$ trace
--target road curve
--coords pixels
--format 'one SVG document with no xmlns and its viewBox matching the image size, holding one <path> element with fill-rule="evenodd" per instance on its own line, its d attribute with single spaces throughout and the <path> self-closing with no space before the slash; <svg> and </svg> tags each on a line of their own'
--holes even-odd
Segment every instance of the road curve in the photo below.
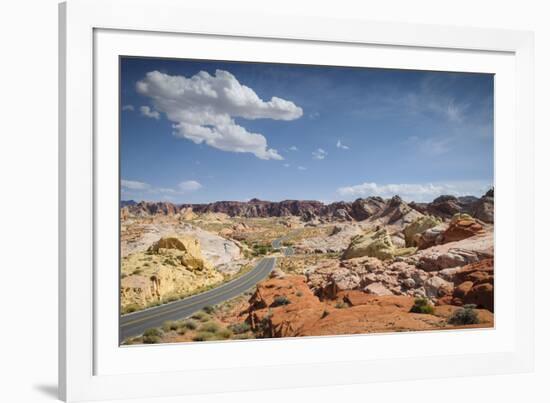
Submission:
<svg viewBox="0 0 550 403">
<path fill-rule="evenodd" d="M 237 296 L 249 289 L 268 276 L 275 266 L 276 258 L 272 257 L 268 257 L 262 259 L 251 271 L 214 289 L 180 300 L 159 306 L 124 315 L 120 317 L 119 326 L 119 341 L 121 342 L 127 338 L 140 335 L 148 328 L 157 327 L 161 326 L 165 321 L 182 319 L 187 317 L 206 306 L 212 306 Z"/>
</svg>

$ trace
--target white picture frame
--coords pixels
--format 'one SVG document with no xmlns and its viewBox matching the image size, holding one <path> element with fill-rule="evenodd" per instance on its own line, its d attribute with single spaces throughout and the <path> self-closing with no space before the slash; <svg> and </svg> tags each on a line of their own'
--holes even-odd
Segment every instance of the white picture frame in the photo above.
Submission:
<svg viewBox="0 0 550 403">
<path fill-rule="evenodd" d="M 165 396 L 245 390 L 343 384 L 438 377 L 523 372 L 533 370 L 533 339 L 534 231 L 532 206 L 534 198 L 533 145 L 533 35 L 527 32 L 312 18 L 283 18 L 275 15 L 207 13 L 187 8 L 184 3 L 167 0 L 71 0 L 60 5 L 60 155 L 59 386 L 61 398 L 68 401 Z M 109 267 L 109 244 L 118 243 L 117 235 L 103 228 L 111 228 L 118 201 L 109 186 L 118 163 L 116 151 L 109 144 L 119 109 L 113 110 L 112 93 L 118 91 L 117 76 L 110 74 L 116 56 L 130 52 L 150 56 L 189 56 L 192 48 L 194 58 L 228 58 L 232 60 L 289 61 L 298 56 L 309 62 L 333 64 L 328 53 L 352 64 L 380 67 L 493 72 L 497 78 L 495 120 L 496 231 L 497 282 L 495 327 L 492 331 L 422 332 L 412 334 L 311 338 L 167 346 L 120 348 L 112 339 L 112 318 L 105 301 L 116 300 L 118 289 L 111 287 L 112 272 L 98 271 L 98 265 Z M 181 40 L 187 40 L 188 53 L 173 53 Z M 376 56 L 377 64 L 359 59 L 357 54 Z M 211 41 L 208 53 L 194 42 Z M 419 347 L 408 354 L 406 346 L 413 342 Z M 220 40 L 233 46 L 214 46 Z M 269 56 L 261 54 L 264 46 L 269 49 Z M 320 359 L 315 352 L 327 352 Z M 508 221 L 497 221 L 506 215 Z"/>
</svg>

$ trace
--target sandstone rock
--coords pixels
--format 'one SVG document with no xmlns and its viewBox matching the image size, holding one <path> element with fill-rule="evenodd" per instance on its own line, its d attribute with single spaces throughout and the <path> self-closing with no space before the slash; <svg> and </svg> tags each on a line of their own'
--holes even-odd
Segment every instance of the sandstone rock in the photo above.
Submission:
<svg viewBox="0 0 550 403">
<path fill-rule="evenodd" d="M 221 282 L 224 278 L 218 271 L 214 270 L 210 262 L 203 257 L 198 240 L 191 237 L 181 236 L 177 237 L 164 237 L 154 243 L 145 251 L 135 252 L 123 257 L 121 264 L 121 303 L 123 312 L 130 306 L 143 308 L 152 303 L 161 302 L 167 298 L 177 298 L 191 293 L 198 289 Z"/>
<path fill-rule="evenodd" d="M 456 214 L 452 219 L 448 228 L 443 232 L 442 237 L 442 243 L 458 241 L 480 234 L 484 232 L 483 226 L 481 225 L 474 219 L 468 214 Z"/>
<path fill-rule="evenodd" d="M 470 263 L 474 263 L 484 259 L 492 257 L 494 253 L 493 247 L 494 241 L 492 232 L 487 231 L 471 237 L 462 240 L 434 246 L 420 251 L 411 256 L 403 258 L 407 263 L 414 265 L 423 270 L 430 271 L 435 271 L 462 266 Z"/>
<path fill-rule="evenodd" d="M 382 228 L 380 230 L 355 237 L 351 240 L 350 244 L 344 253 L 342 257 L 343 260 L 365 256 L 375 257 L 384 260 L 391 259 L 397 256 L 401 256 L 411 254 L 415 252 L 416 248 L 396 248 L 393 243 L 386 229 Z"/>
<path fill-rule="evenodd" d="M 427 279 L 424 283 L 424 287 L 427 298 L 435 299 L 447 295 L 451 295 L 453 292 L 453 284 L 444 280 L 439 277 L 435 276 Z"/>
<path fill-rule="evenodd" d="M 494 309 L 494 263 L 493 259 L 485 259 L 476 263 L 470 264 L 461 268 L 454 273 L 453 278 L 455 285 L 452 303 L 456 305 L 469 304 L 473 304 L 480 308 L 484 308 L 492 312 Z"/>
<path fill-rule="evenodd" d="M 403 231 L 405 239 L 406 246 L 413 246 L 418 247 L 418 239 L 420 239 L 420 234 L 442 223 L 437 217 L 427 216 L 422 216 L 417 219 L 407 226 Z"/>
<path fill-rule="evenodd" d="M 328 303 L 322 302 L 310 292 L 302 276 L 289 276 L 284 279 L 270 279 L 260 284 L 255 294 L 251 297 L 247 320 L 258 335 L 265 337 L 288 337 L 321 335 L 356 334 L 363 333 L 440 329 L 448 327 L 447 320 L 458 307 L 440 306 L 436 307 L 434 315 L 409 313 L 414 301 L 414 297 L 388 295 L 378 296 L 358 291 L 347 291 L 338 295 L 338 299 L 346 302 L 350 307 L 337 309 Z M 476 326 L 492 326 L 493 321 L 491 312 L 477 310 L 484 323 Z M 272 307 L 273 299 L 283 294 L 290 300 L 287 305 Z"/>
<path fill-rule="evenodd" d="M 151 246 L 148 251 L 152 253 L 162 253 L 162 249 L 173 249 L 181 252 L 182 253 L 177 253 L 182 265 L 188 269 L 199 270 L 207 269 L 211 268 L 211 264 L 203 258 L 199 241 L 196 239 L 189 237 L 182 236 L 178 237 L 168 237 L 162 238 Z"/>
<path fill-rule="evenodd" d="M 183 221 L 190 221 L 195 219 L 199 216 L 195 213 L 194 213 L 192 208 L 190 207 L 185 207 L 180 210 L 180 219 Z"/>
<path fill-rule="evenodd" d="M 381 283 L 371 283 L 364 288 L 364 290 L 367 294 L 378 295 L 376 296 L 389 295 L 393 295 L 393 293 L 389 290 Z"/>
</svg>

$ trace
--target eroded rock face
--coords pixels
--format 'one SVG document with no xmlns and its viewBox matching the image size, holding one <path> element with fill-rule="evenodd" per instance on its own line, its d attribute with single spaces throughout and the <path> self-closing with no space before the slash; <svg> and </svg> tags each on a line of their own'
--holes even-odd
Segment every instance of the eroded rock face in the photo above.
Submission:
<svg viewBox="0 0 550 403">
<path fill-rule="evenodd" d="M 123 312 L 132 307 L 140 309 L 156 302 L 160 302 L 168 298 L 174 298 L 191 293 L 198 289 L 223 281 L 223 275 L 213 268 L 212 264 L 203 257 L 199 241 L 193 237 L 174 236 L 162 238 L 151 245 L 147 251 L 135 252 L 123 257 L 121 263 L 121 304 Z"/>
<path fill-rule="evenodd" d="M 449 303 L 455 305 L 473 304 L 480 308 L 483 308 L 493 312 L 494 308 L 494 260 L 490 258 L 452 270 L 447 271 L 447 276 L 454 284 L 454 289 L 451 298 L 444 298 L 440 303 Z"/>
</svg>

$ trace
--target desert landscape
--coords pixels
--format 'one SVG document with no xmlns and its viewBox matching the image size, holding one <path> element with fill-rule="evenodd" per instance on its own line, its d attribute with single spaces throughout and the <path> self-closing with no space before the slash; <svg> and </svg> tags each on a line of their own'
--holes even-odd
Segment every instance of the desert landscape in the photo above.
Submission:
<svg viewBox="0 0 550 403">
<path fill-rule="evenodd" d="M 119 345 L 131 345 L 442 330 L 494 327 L 494 78 L 493 74 L 297 64 L 124 56 L 120 58 L 119 202 L 120 268 Z"/>
<path fill-rule="evenodd" d="M 443 195 L 428 203 L 405 202 L 398 196 L 386 199 L 377 196 L 327 204 L 316 201 L 289 200 L 274 202 L 252 199 L 246 202 L 226 201 L 202 204 L 185 204 L 125 201 L 121 202 L 121 273 L 120 290 L 121 344 L 162 343 L 371 333 L 494 327 L 494 240 L 493 223 L 494 189 L 480 197 Z"/>
</svg>

